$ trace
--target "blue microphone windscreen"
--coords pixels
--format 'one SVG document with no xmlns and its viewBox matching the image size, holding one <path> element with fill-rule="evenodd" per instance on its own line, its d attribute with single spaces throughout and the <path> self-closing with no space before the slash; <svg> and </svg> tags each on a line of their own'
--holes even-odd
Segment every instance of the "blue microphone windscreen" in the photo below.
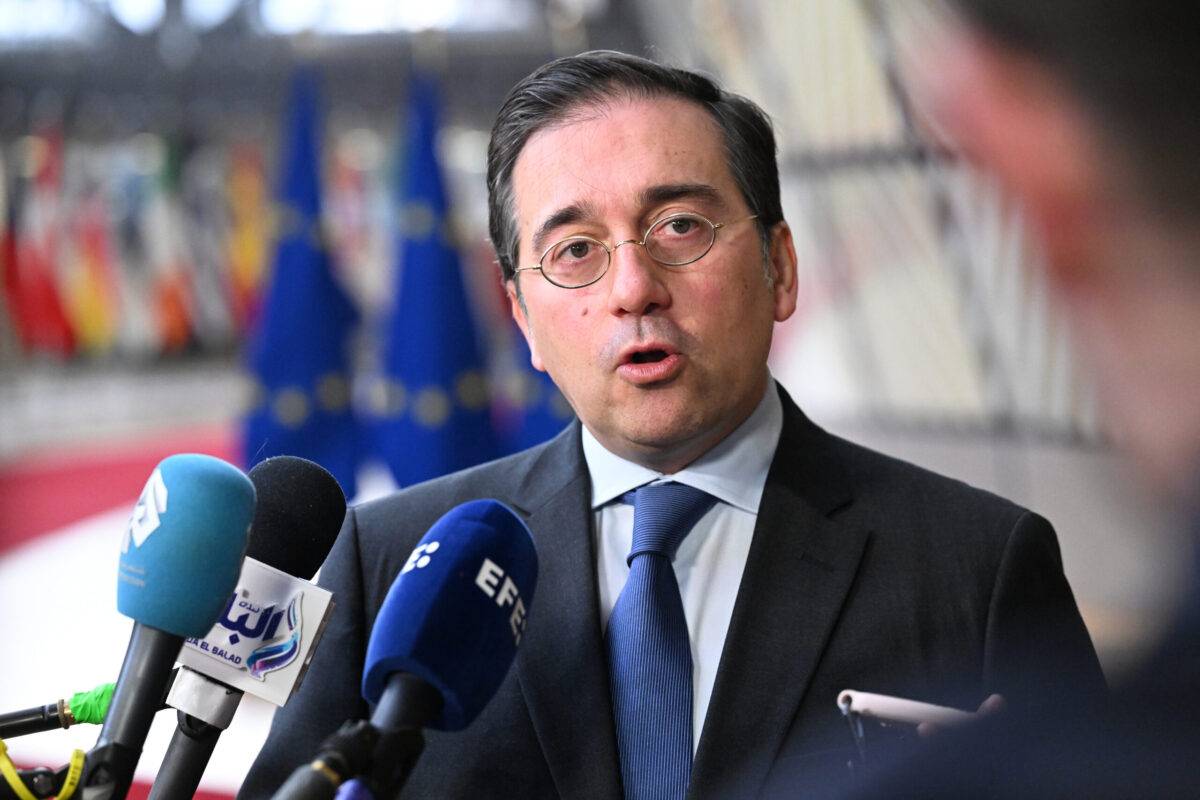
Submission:
<svg viewBox="0 0 1200 800">
<path fill-rule="evenodd" d="M 427 727 L 457 731 L 470 723 L 496 692 L 516 653 L 537 581 L 537 557 L 528 527 L 511 509 L 493 499 L 470 501 L 451 510 L 429 529 L 392 585 L 376 619 L 368 646 L 362 693 L 369 702 L 378 703 L 390 675 L 401 671 L 424 679 L 442 693 L 443 713 Z"/>
<path fill-rule="evenodd" d="M 255 504 L 255 487 L 238 467 L 213 457 L 193 454 L 170 455 L 156 467 L 135 506 L 123 539 L 119 562 L 117 602 L 119 612 L 149 627 L 180 636 L 202 636 L 210 630 L 236 586 Z"/>
</svg>

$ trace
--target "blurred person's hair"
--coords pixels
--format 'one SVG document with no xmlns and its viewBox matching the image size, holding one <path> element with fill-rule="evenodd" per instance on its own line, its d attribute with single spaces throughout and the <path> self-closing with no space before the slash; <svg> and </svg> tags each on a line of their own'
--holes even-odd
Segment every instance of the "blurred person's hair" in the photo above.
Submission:
<svg viewBox="0 0 1200 800">
<path fill-rule="evenodd" d="M 758 215 L 757 223 L 765 254 L 769 246 L 769 229 L 783 219 L 774 135 L 769 118 L 756 104 L 741 96 L 723 90 L 712 80 L 695 72 L 664 66 L 643 58 L 614 51 L 593 51 L 556 60 L 544 65 L 516 85 L 504 101 L 492 129 L 488 152 L 489 231 L 504 281 L 514 278 L 519 256 L 519 238 L 512 182 L 513 168 L 528 139 L 539 130 L 570 120 L 579 110 L 616 99 L 674 97 L 693 102 L 709 113 L 721 132 L 728 167 L 750 211 Z"/>
<path fill-rule="evenodd" d="M 1156 212 L 1184 218 L 1200 213 L 1200 29 L 1193 4 L 1176 0 L 951 0 L 975 30 L 1010 50 L 1033 58 L 1057 74 L 1069 91 L 1075 93 L 1106 135 L 1108 144 L 1128 155 L 1136 190 Z"/>
</svg>

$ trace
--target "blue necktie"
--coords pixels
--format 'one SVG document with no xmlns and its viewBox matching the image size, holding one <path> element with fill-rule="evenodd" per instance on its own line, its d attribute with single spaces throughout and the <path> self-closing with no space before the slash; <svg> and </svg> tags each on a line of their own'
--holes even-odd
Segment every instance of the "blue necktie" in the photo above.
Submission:
<svg viewBox="0 0 1200 800">
<path fill-rule="evenodd" d="M 614 606 L 606 632 L 614 712 L 625 800 L 681 800 L 686 794 L 692 762 L 692 658 L 684 610 L 672 562 L 679 545 L 697 521 L 710 509 L 717 499 L 700 490 L 676 482 L 642 487 L 625 495 L 625 501 L 634 503 L 635 512 L 632 549 L 627 559 L 630 569 L 628 580 Z"/>
</svg>

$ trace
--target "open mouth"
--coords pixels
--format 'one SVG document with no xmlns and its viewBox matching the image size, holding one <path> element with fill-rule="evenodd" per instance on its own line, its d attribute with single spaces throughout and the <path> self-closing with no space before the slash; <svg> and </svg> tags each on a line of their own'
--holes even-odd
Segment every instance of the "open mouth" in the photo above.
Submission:
<svg viewBox="0 0 1200 800">
<path fill-rule="evenodd" d="M 658 346 L 651 342 L 641 343 L 640 349 L 631 349 L 622 354 L 617 369 L 619 376 L 637 386 L 663 385 L 670 382 L 679 375 L 685 365 L 685 357 L 668 343 Z"/>
<path fill-rule="evenodd" d="M 665 350 L 658 349 L 636 352 L 631 355 L 630 362 L 634 364 L 655 363 L 667 358 L 668 354 Z"/>
</svg>

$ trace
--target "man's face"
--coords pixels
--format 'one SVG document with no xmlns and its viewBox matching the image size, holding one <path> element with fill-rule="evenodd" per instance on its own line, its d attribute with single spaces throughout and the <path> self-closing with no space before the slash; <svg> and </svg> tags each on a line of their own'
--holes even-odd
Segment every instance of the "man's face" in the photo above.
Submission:
<svg viewBox="0 0 1200 800">
<path fill-rule="evenodd" d="M 585 235 L 609 244 L 642 238 L 649 224 L 671 213 L 689 211 L 728 226 L 720 229 L 713 247 L 701 260 L 684 267 L 663 267 L 652 260 L 643 247 L 627 244 L 615 250 L 607 274 L 590 286 L 567 290 L 551 284 L 535 271 L 518 274 L 525 307 L 520 306 L 514 282 L 508 285 L 513 314 L 529 341 L 534 367 L 548 372 L 593 435 L 611 452 L 667 473 L 678 470 L 720 441 L 750 414 L 764 393 L 773 322 L 787 319 L 795 308 L 795 258 L 788 229 L 782 222 L 772 230 L 768 266 L 774 276 L 773 287 L 766 280 L 762 249 L 756 226 L 726 164 L 719 128 L 702 108 L 677 98 L 619 99 L 577 110 L 565 123 L 541 130 L 527 141 L 512 172 L 522 267 L 533 266 L 546 247 L 568 236 Z"/>
</svg>

